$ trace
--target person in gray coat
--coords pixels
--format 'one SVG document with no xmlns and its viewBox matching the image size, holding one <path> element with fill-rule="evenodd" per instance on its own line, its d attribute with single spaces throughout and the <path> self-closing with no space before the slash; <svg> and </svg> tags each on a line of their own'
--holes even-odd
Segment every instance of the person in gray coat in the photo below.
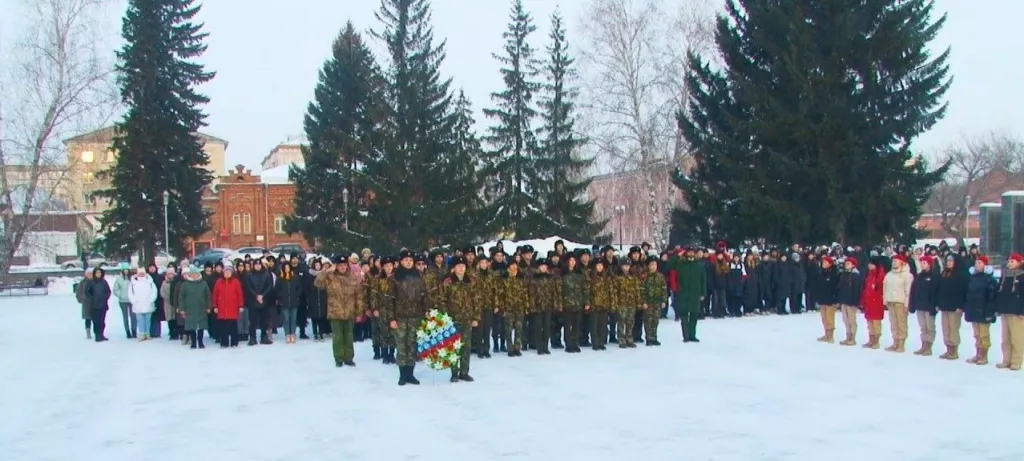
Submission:
<svg viewBox="0 0 1024 461">
<path fill-rule="evenodd" d="M 85 290 L 88 283 L 92 278 L 92 270 L 85 270 L 83 280 L 82 280 L 75 284 L 73 288 L 76 295 L 76 298 L 80 305 L 81 311 L 81 316 L 84 321 L 84 325 L 87 339 L 92 339 L 92 315 L 90 306 L 85 296 Z"/>
</svg>

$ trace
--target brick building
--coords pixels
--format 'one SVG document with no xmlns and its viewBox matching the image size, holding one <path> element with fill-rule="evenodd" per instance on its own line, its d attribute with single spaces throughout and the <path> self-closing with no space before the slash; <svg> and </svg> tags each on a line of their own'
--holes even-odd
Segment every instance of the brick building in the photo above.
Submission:
<svg viewBox="0 0 1024 461">
<path fill-rule="evenodd" d="M 207 192 L 204 198 L 204 208 L 212 212 L 211 231 L 194 242 L 192 248 L 195 254 L 210 248 L 237 248 L 251 246 L 268 248 L 283 243 L 300 243 L 305 245 L 305 239 L 300 235 L 288 235 L 284 230 L 285 217 L 293 212 L 294 185 L 275 175 L 256 175 L 238 164 L 234 169 L 220 178 L 215 187 Z"/>
<path fill-rule="evenodd" d="M 936 186 L 930 199 L 923 208 L 924 212 L 915 224 L 917 228 L 923 230 L 928 238 L 946 238 L 957 237 L 943 228 L 944 217 L 952 227 L 962 230 L 966 229 L 965 236 L 976 239 L 981 233 L 980 209 L 986 204 L 1002 202 L 1004 192 L 1024 189 L 1024 175 L 1018 174 L 1001 169 L 994 169 L 966 186 L 962 184 L 942 185 Z M 963 205 L 967 202 L 964 191 L 970 196 L 970 204 L 967 215 L 963 215 Z"/>
<path fill-rule="evenodd" d="M 595 218 L 608 220 L 604 233 L 612 236 L 611 242 L 616 245 L 637 245 L 647 242 L 657 245 L 663 238 L 667 244 L 671 210 L 682 203 L 682 195 L 671 182 L 668 168 L 660 168 L 652 171 L 649 178 L 641 171 L 626 171 L 594 176 L 587 190 L 587 197 L 595 201 Z M 652 193 L 655 206 L 653 210 L 650 205 Z"/>
</svg>

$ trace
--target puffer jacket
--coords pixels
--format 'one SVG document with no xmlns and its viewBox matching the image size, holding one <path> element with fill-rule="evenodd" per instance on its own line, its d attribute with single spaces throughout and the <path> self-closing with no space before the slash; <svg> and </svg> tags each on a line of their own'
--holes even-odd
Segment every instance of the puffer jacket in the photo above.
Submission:
<svg viewBox="0 0 1024 461">
<path fill-rule="evenodd" d="M 408 270 L 400 267 L 395 271 L 394 276 L 388 279 L 390 284 L 388 291 L 392 296 L 384 301 L 381 312 L 381 318 L 386 321 L 399 320 L 408 320 L 421 319 L 429 309 L 428 298 L 430 292 L 423 276 L 415 269 Z"/>
<path fill-rule="evenodd" d="M 1024 290 L 1024 273 L 1019 270 L 1015 271 L 1008 269 L 1004 269 L 1000 279 L 996 305 L 997 314 L 1024 315 Z"/>
<path fill-rule="evenodd" d="M 130 303 L 129 290 L 131 283 L 131 277 L 126 277 L 119 273 L 115 278 L 113 286 L 113 294 L 119 303 Z"/>
<path fill-rule="evenodd" d="M 910 301 L 911 286 L 913 285 L 914 278 L 906 264 L 899 269 L 894 269 L 885 275 L 884 282 L 883 299 L 886 304 L 891 303 L 900 303 L 906 306 Z"/>
<path fill-rule="evenodd" d="M 999 288 L 996 280 L 989 270 L 977 273 L 971 268 L 971 273 L 969 278 L 964 306 L 965 320 L 970 323 L 995 323 L 996 305 L 995 301 L 996 293 Z"/>
<path fill-rule="evenodd" d="M 156 302 L 158 295 L 158 290 L 152 278 L 147 275 L 132 277 L 128 289 L 128 298 L 131 305 L 132 312 L 136 314 L 144 314 L 153 313 L 156 308 Z"/>
<path fill-rule="evenodd" d="M 873 321 L 883 320 L 885 311 L 885 306 L 883 300 L 883 293 L 885 273 L 882 266 L 878 265 L 873 269 L 869 269 L 864 279 L 864 283 L 860 303 L 866 320 Z"/>
<path fill-rule="evenodd" d="M 864 284 L 864 279 L 858 269 L 855 268 L 851 271 L 844 271 L 840 273 L 837 291 L 836 300 L 840 305 L 855 306 L 859 306 L 861 299 L 862 291 Z"/>
<path fill-rule="evenodd" d="M 351 268 L 345 273 L 338 272 L 335 268 L 320 273 L 315 280 L 314 286 L 325 291 L 327 296 L 327 318 L 331 320 L 354 320 L 362 315 L 366 309 L 365 294 L 364 286 L 359 276 L 351 272 Z"/>
<path fill-rule="evenodd" d="M 937 288 L 936 297 L 939 311 L 950 312 L 963 309 L 967 293 L 968 277 L 955 268 L 951 270 L 945 269 L 936 276 Z"/>
<path fill-rule="evenodd" d="M 914 280 L 911 288 L 909 304 L 908 308 L 910 313 L 915 313 L 919 311 L 927 312 L 933 314 L 937 314 L 938 296 L 938 276 L 931 270 L 920 272 L 914 276 Z"/>
</svg>

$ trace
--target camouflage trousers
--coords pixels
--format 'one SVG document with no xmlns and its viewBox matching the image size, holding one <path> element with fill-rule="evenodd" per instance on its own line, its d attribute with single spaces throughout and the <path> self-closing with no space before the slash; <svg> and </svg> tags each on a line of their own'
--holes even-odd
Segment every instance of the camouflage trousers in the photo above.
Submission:
<svg viewBox="0 0 1024 461">
<path fill-rule="evenodd" d="M 506 315 L 504 319 L 504 334 L 503 339 L 509 343 L 507 348 L 509 352 L 518 352 L 522 350 L 523 340 L 523 325 L 524 321 L 522 316 L 514 316 Z"/>
<path fill-rule="evenodd" d="M 551 312 L 550 335 L 551 344 L 559 348 L 562 344 L 562 330 L 564 326 L 563 313 L 559 312 Z"/>
<path fill-rule="evenodd" d="M 407 319 L 397 319 L 398 328 L 393 330 L 396 346 L 396 362 L 398 366 L 414 366 L 417 360 L 417 340 L 416 333 L 420 324 L 420 318 L 409 318 Z"/>
<path fill-rule="evenodd" d="M 634 327 L 636 315 L 636 307 L 621 307 L 617 309 L 619 320 L 617 327 L 617 337 L 620 347 L 625 347 L 635 343 L 634 340 Z"/>
<path fill-rule="evenodd" d="M 657 341 L 658 327 L 660 321 L 662 309 L 658 306 L 649 306 L 649 308 L 643 311 L 643 327 L 645 335 L 645 342 Z"/>
<path fill-rule="evenodd" d="M 580 326 L 580 345 L 590 345 L 591 331 L 593 324 L 592 315 L 594 311 L 591 310 L 587 311 L 580 312 L 581 317 Z"/>
<path fill-rule="evenodd" d="M 532 346 L 539 352 L 549 352 L 551 320 L 551 311 L 544 311 L 533 314 L 532 331 Z"/>
<path fill-rule="evenodd" d="M 371 317 L 370 322 L 372 344 L 376 347 L 382 347 L 395 348 L 395 339 L 393 331 L 378 317 Z"/>
<path fill-rule="evenodd" d="M 591 309 L 590 318 L 590 328 L 591 344 L 594 348 L 606 346 L 608 340 L 609 322 L 609 312 L 604 309 Z"/>
<path fill-rule="evenodd" d="M 451 368 L 452 376 L 467 375 L 469 372 L 471 356 L 471 348 L 474 340 L 473 329 L 469 324 L 456 323 L 457 332 L 461 335 L 462 345 L 459 352 L 459 363 Z"/>
<path fill-rule="evenodd" d="M 478 326 L 472 329 L 473 349 L 479 354 L 489 353 L 490 349 L 490 333 L 494 320 L 494 316 L 493 309 L 488 308 L 484 308 Z M 497 336 L 495 333 L 494 337 L 497 341 Z"/>
<path fill-rule="evenodd" d="M 564 332 L 565 346 L 567 349 L 572 348 L 579 347 L 582 313 L 578 311 L 573 312 L 565 311 L 560 314 L 561 320 L 565 330 Z"/>
</svg>

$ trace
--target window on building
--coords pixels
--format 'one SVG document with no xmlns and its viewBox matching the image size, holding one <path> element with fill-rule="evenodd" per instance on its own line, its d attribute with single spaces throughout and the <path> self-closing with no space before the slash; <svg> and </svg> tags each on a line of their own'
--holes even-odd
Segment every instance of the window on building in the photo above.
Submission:
<svg viewBox="0 0 1024 461">
<path fill-rule="evenodd" d="M 285 217 L 282 215 L 276 215 L 274 225 L 275 233 L 280 234 L 285 234 Z"/>
<path fill-rule="evenodd" d="M 241 234 L 242 227 L 241 224 L 241 216 L 238 212 L 232 215 L 232 233 L 236 235 Z"/>
<path fill-rule="evenodd" d="M 93 172 L 83 172 L 83 183 L 86 184 L 91 184 L 95 182 L 95 176 Z"/>
<path fill-rule="evenodd" d="M 115 153 L 114 149 L 108 149 L 106 153 L 106 162 L 111 163 L 115 162 Z"/>
<path fill-rule="evenodd" d="M 91 151 L 83 151 L 81 154 L 81 158 L 83 162 L 87 163 L 91 163 L 94 162 L 94 153 Z"/>
<path fill-rule="evenodd" d="M 252 234 L 252 230 L 251 213 L 244 213 L 242 219 L 243 234 L 248 235 Z"/>
</svg>

